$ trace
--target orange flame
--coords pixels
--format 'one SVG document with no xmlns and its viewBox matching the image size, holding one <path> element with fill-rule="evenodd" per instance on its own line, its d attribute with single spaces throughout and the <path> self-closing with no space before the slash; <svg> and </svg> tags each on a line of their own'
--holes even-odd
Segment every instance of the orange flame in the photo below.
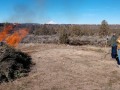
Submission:
<svg viewBox="0 0 120 90">
<path fill-rule="evenodd" d="M 10 30 L 14 29 L 13 28 L 13 25 L 9 25 L 5 27 L 4 28 L 2 32 L 0 32 L 0 42 L 4 40 L 8 35 Z"/>
<path fill-rule="evenodd" d="M 4 29 L 0 34 L 0 41 L 4 41 L 3 40 L 8 44 L 11 46 L 16 47 L 21 41 L 28 33 L 28 29 L 20 29 L 19 31 L 15 31 L 13 34 L 9 35 L 9 31 L 13 29 L 13 25 L 12 27 L 11 25 L 4 28 Z"/>
</svg>

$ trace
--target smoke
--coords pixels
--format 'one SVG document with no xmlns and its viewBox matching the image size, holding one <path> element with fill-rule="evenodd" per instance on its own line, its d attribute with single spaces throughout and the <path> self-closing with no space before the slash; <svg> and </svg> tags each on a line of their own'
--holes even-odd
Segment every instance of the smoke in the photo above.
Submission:
<svg viewBox="0 0 120 90">
<path fill-rule="evenodd" d="M 21 29 L 17 30 L 19 31 L 14 31 L 11 35 L 10 31 L 14 29 L 12 28 L 15 26 L 11 25 L 6 25 L 3 30 L 4 31 L 0 32 L 0 43 L 2 41 L 10 45 L 11 46 L 12 46 L 16 47 L 21 41 L 28 33 L 28 29 L 25 28 Z"/>
<path fill-rule="evenodd" d="M 10 16 L 8 20 L 8 21 L 12 22 L 10 21 L 14 22 L 18 22 L 23 23 L 27 22 L 31 23 L 34 22 L 36 15 L 37 14 L 33 11 L 35 10 L 33 10 L 29 7 L 27 5 L 21 4 L 17 4 L 19 5 L 15 5 L 13 9 L 13 15 Z"/>
<path fill-rule="evenodd" d="M 80 12 L 80 8 L 82 4 L 82 3 L 85 0 L 80 0 L 81 2 L 79 3 L 77 2 L 78 0 L 74 0 L 74 3 L 70 1 L 73 1 L 71 0 L 31 0 L 29 1 L 34 3 L 34 5 L 32 5 L 32 6 L 21 3 L 22 4 L 16 4 L 13 9 L 13 13 L 7 20 L 8 22 L 12 22 L 10 21 L 17 23 L 27 23 L 25 22 L 32 23 L 37 22 L 44 23 L 48 21 L 57 21 L 52 19 L 54 18 L 51 18 L 55 16 L 49 16 L 54 14 L 53 13 L 57 14 L 56 13 L 58 14 L 56 15 L 61 16 L 57 13 L 59 13 L 59 11 L 62 16 L 63 14 L 65 18 L 63 18 L 67 20 L 67 22 L 76 22 L 80 19 L 76 18 L 79 17 L 79 14 L 75 12 L 78 12 L 76 11 Z M 58 10 L 60 9 L 59 8 L 63 10 L 63 12 Z M 56 5 L 60 5 L 59 7 Z M 57 17 L 59 18 L 61 17 Z M 51 13 L 53 14 L 50 14 Z"/>
<path fill-rule="evenodd" d="M 47 3 L 48 5 L 48 0 L 33 0 L 37 3 L 36 6 L 38 9 L 39 7 L 39 15 L 37 15 L 37 19 L 42 23 L 44 23 L 50 20 L 48 14 L 47 9 L 48 11 L 48 7 Z"/>
</svg>

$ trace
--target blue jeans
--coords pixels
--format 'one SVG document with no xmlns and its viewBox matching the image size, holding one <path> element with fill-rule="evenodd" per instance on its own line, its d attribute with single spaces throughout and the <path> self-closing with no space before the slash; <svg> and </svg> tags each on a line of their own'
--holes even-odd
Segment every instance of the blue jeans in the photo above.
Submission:
<svg viewBox="0 0 120 90">
<path fill-rule="evenodd" d="M 111 52 L 111 56 L 112 58 L 116 59 L 117 53 L 117 46 L 115 45 L 116 46 L 112 46 Z"/>
<path fill-rule="evenodd" d="M 118 65 L 120 65 L 120 49 L 118 49 Z"/>
</svg>

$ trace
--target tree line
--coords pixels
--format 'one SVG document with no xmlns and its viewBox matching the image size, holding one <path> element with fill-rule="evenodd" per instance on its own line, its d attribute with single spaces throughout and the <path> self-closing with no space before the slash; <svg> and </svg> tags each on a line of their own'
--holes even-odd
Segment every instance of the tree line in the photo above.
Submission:
<svg viewBox="0 0 120 90">
<path fill-rule="evenodd" d="M 79 24 L 38 24 L 30 23 L 18 24 L 15 28 L 16 30 L 20 28 L 23 28 L 24 27 L 29 29 L 29 34 L 38 35 L 55 35 L 55 34 L 59 35 L 64 32 L 66 34 L 70 36 L 75 36 L 90 35 L 88 36 L 95 35 L 99 35 L 103 36 L 105 35 L 109 35 L 114 32 L 120 33 L 120 25 L 109 25 L 107 21 L 105 20 L 104 20 L 101 22 L 102 23 L 97 25 L 93 24 L 94 25 L 90 24 L 92 25 L 88 24 L 81 24 L 83 25 Z M 10 23 L 0 23 L 0 32 L 6 24 L 12 24 Z"/>
</svg>

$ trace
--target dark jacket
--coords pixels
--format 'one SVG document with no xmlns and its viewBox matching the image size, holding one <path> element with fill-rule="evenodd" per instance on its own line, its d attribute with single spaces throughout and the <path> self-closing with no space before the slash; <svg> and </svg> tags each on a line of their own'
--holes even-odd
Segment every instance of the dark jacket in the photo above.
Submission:
<svg viewBox="0 0 120 90">
<path fill-rule="evenodd" d="M 117 36 L 115 35 L 113 35 L 111 39 L 111 46 L 116 46 L 117 44 Z"/>
</svg>

